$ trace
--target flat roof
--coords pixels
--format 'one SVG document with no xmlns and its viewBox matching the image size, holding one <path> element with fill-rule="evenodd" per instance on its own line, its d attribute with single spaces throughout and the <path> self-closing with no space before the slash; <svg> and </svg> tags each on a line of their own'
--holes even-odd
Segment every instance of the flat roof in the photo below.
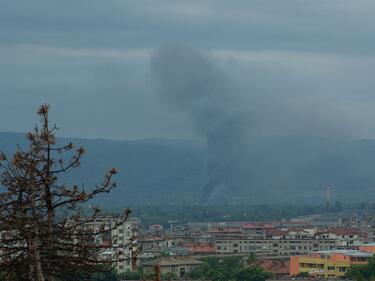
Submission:
<svg viewBox="0 0 375 281">
<path fill-rule="evenodd" d="M 343 254 L 348 256 L 357 257 L 369 257 L 373 256 L 373 253 L 366 252 L 358 250 L 326 250 L 322 251 L 319 251 L 315 253 L 324 254 L 336 254 L 334 253 Z"/>
</svg>

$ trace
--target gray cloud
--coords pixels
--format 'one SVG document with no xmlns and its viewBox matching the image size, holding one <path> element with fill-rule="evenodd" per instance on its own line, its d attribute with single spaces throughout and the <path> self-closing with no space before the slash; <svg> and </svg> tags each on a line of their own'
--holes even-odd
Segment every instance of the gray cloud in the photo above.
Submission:
<svg viewBox="0 0 375 281">
<path fill-rule="evenodd" d="M 151 52 L 163 44 L 172 42 L 195 47 L 210 56 L 208 64 L 214 65 L 213 76 L 224 81 L 217 88 L 229 88 L 232 95 L 222 92 L 214 100 L 227 106 L 228 116 L 245 114 L 247 130 L 254 134 L 310 134 L 340 137 L 375 138 L 373 105 L 375 106 L 373 73 L 375 69 L 374 38 L 371 34 L 375 21 L 373 15 L 375 3 L 369 0 L 357 2 L 342 0 L 322 1 L 278 0 L 234 1 L 214 0 L 181 2 L 140 0 L 134 1 L 41 1 L 5 1 L 0 4 L 0 102 L 2 106 L 0 117 L 3 121 L 16 112 L 23 112 L 27 118 L 19 115 L 11 121 L 0 124 L 0 130 L 24 130 L 29 129 L 34 110 L 40 102 L 49 101 L 55 109 L 56 120 L 66 135 L 118 138 L 169 137 L 198 137 L 205 129 L 203 123 L 198 126 L 189 114 L 176 115 L 176 110 L 155 97 L 149 82 L 150 78 L 148 57 Z M 178 96 L 168 102 L 180 103 Z M 198 107 L 196 115 L 204 115 Z"/>
<path fill-rule="evenodd" d="M 130 47 L 153 48 L 167 42 L 177 42 L 203 48 L 220 48 L 282 50 L 353 53 L 360 54 L 369 53 L 373 54 L 375 39 L 370 35 L 375 21 L 373 14 L 375 6 L 372 0 L 364 0 L 357 2 L 347 0 L 315 1 L 285 0 L 257 1 L 241 1 L 230 2 L 223 0 L 214 0 L 179 2 L 162 0 L 157 2 L 148 0 L 134 1 L 63 1 L 36 0 L 32 1 L 11 1 L 7 0 L 2 2 L 0 11 L 1 41 L 11 43 L 26 43 L 80 47 Z"/>
</svg>

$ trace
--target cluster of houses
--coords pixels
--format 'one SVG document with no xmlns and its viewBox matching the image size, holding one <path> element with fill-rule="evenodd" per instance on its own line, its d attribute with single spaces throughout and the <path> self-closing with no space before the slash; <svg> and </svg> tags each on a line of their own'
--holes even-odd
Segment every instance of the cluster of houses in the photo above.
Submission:
<svg viewBox="0 0 375 281">
<path fill-rule="evenodd" d="M 245 258 L 251 256 L 256 257 L 256 264 L 266 270 L 272 272 L 278 277 L 286 277 L 297 276 L 302 273 L 317 277 L 342 278 L 350 266 L 357 264 L 366 263 L 375 251 L 375 244 L 371 243 L 371 228 L 352 224 L 352 220 L 348 220 L 351 225 L 345 225 L 346 220 L 341 219 L 335 226 L 313 224 L 309 221 L 300 220 L 277 222 L 195 222 L 183 224 L 172 224 L 166 227 L 161 225 L 154 225 L 143 227 L 138 219 L 132 218 L 118 228 L 113 230 L 106 236 L 98 237 L 97 244 L 106 245 L 105 250 L 101 253 L 104 257 L 114 261 L 114 266 L 119 273 L 127 271 L 135 271 L 141 266 L 144 272 L 154 272 L 157 266 L 161 274 L 168 273 L 178 278 L 183 278 L 192 270 L 202 263 L 202 258 L 209 256 L 221 257 L 234 256 Z M 93 224 L 98 226 L 104 224 L 110 226 L 116 223 L 116 216 L 99 217 Z M 136 252 L 138 259 L 133 259 Z"/>
<path fill-rule="evenodd" d="M 347 267 L 356 262 L 365 262 L 372 254 L 372 248 L 365 250 L 364 245 L 368 245 L 370 227 L 364 227 L 357 225 L 346 225 L 345 221 L 353 222 L 342 218 L 335 224 L 314 224 L 307 220 L 297 220 L 285 222 L 196 222 L 178 225 L 174 224 L 166 228 L 160 225 L 153 225 L 141 232 L 138 238 L 138 242 L 142 247 L 142 252 L 139 256 L 140 264 L 145 270 L 152 270 L 158 264 L 163 272 L 171 272 L 181 277 L 198 265 L 203 257 L 210 256 L 222 257 L 229 256 L 247 257 L 254 254 L 257 259 L 257 264 L 266 270 L 271 271 L 278 277 L 284 277 L 297 275 L 302 272 L 321 277 L 344 277 L 344 269 L 337 269 L 337 273 L 328 272 L 328 268 L 332 271 L 333 266 L 329 265 L 329 258 L 326 265 L 327 271 L 317 271 L 315 267 L 310 268 L 303 262 L 303 258 L 309 259 L 317 254 L 327 257 L 345 255 L 363 255 L 360 261 L 352 261 L 345 266 Z M 303 267 L 298 266 L 301 263 Z"/>
</svg>

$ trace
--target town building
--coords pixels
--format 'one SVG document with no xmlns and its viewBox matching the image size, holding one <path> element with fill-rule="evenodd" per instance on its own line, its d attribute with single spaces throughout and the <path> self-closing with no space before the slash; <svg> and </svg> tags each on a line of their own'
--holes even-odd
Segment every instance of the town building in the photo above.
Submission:
<svg viewBox="0 0 375 281">
<path fill-rule="evenodd" d="M 302 256 L 294 256 L 290 258 L 290 275 L 295 276 L 301 273 L 305 273 L 313 277 L 320 278 L 318 277 L 329 278 L 343 278 L 346 274 L 351 266 L 357 264 L 366 264 L 373 253 L 363 251 L 359 250 L 330 250 L 326 251 L 320 251 L 306 255 Z"/>
<path fill-rule="evenodd" d="M 244 237 L 235 239 L 233 237 L 227 238 L 223 237 L 221 238 L 217 238 L 215 242 L 215 247 L 216 253 L 223 254 L 249 253 L 253 253 L 260 256 L 285 256 L 298 255 L 310 253 L 315 251 L 335 249 L 337 246 L 335 239 L 317 239 L 311 238 L 299 239 L 295 238 L 287 239 L 248 239 Z"/>
<path fill-rule="evenodd" d="M 170 256 L 166 257 L 162 257 L 142 264 L 143 268 L 145 274 L 155 274 L 156 266 L 161 274 L 170 274 L 174 275 L 178 278 L 182 278 L 184 277 L 195 268 L 202 264 L 203 262 L 193 258 L 186 256 Z"/>
<path fill-rule="evenodd" d="M 97 245 L 103 246 L 103 250 L 99 253 L 103 259 L 111 260 L 115 269 L 116 269 L 119 274 L 127 271 L 134 271 L 136 267 L 134 256 L 139 251 L 137 241 L 137 237 L 139 224 L 139 220 L 136 218 L 131 218 L 123 222 L 123 217 L 116 215 L 108 215 L 106 216 L 99 216 L 92 220 L 92 218 L 85 223 L 85 227 L 92 230 L 97 233 L 94 242 Z"/>
<path fill-rule="evenodd" d="M 359 246 L 359 250 L 367 252 L 375 253 L 375 243 L 366 243 L 368 244 L 363 244 Z"/>
<path fill-rule="evenodd" d="M 362 231 L 361 230 L 357 228 L 341 227 L 330 227 L 328 228 L 319 230 L 318 235 L 323 238 L 331 239 L 335 239 L 338 247 L 346 248 L 361 245 L 365 243 L 367 238 L 367 233 Z"/>
<path fill-rule="evenodd" d="M 188 243 L 184 245 L 183 245 L 189 252 L 191 254 L 215 254 L 215 248 L 214 244 L 204 243 L 195 244 L 193 243 Z"/>
</svg>

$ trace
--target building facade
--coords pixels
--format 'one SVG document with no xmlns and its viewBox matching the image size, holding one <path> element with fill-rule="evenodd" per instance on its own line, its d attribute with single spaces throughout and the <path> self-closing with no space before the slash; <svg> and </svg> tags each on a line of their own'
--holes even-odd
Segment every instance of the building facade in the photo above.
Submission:
<svg viewBox="0 0 375 281">
<path fill-rule="evenodd" d="M 329 278 L 344 278 L 350 267 L 355 264 L 366 264 L 368 260 L 373 254 L 368 252 L 357 250 L 335 250 L 331 251 L 321 251 L 307 255 L 301 256 L 294 256 L 290 258 L 290 275 L 295 276 L 301 273 L 305 273 L 313 277 L 320 278 L 318 277 Z"/>
<path fill-rule="evenodd" d="M 91 220 L 85 224 L 85 227 L 99 233 L 96 235 L 94 243 L 103 247 L 103 249 L 100 253 L 102 259 L 111 260 L 115 269 L 116 269 L 119 274 L 127 271 L 134 271 L 136 267 L 134 256 L 138 251 L 137 237 L 139 222 L 136 218 L 132 218 L 123 222 L 123 218 L 119 216 L 98 216 L 95 220 Z"/>
<path fill-rule="evenodd" d="M 310 253 L 314 251 L 336 249 L 337 244 L 335 239 L 254 239 L 240 238 L 236 239 L 223 237 L 215 239 L 215 249 L 216 253 L 221 254 L 251 253 L 263 256 L 285 256 L 298 255 Z"/>
<path fill-rule="evenodd" d="M 162 257 L 143 264 L 143 269 L 146 274 L 155 274 L 156 268 L 159 270 L 160 274 L 169 274 L 174 275 L 178 278 L 182 278 L 184 277 L 195 268 L 203 263 L 203 262 L 190 257 L 180 257 L 170 256 L 168 257 Z"/>
</svg>

